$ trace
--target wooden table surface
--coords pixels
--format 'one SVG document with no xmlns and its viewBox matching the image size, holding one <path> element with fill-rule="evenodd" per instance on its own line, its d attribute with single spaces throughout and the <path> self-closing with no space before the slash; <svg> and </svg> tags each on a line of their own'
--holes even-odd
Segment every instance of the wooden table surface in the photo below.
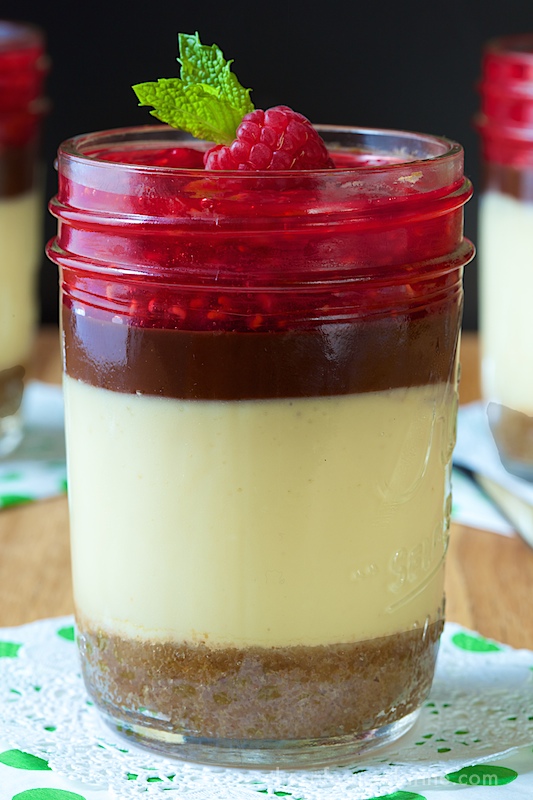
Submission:
<svg viewBox="0 0 533 800">
<path fill-rule="evenodd" d="M 533 615 L 529 612 L 533 591 L 533 551 L 516 536 L 511 538 L 453 524 L 447 564 L 447 618 L 479 631 L 484 635 L 515 646 L 533 649 Z M 67 503 L 64 497 L 1 510 L 0 515 L 0 626 L 17 625 L 41 618 L 68 614 L 73 611 L 70 576 Z M 55 328 L 40 331 L 29 376 L 52 383 L 59 383 L 61 377 L 58 333 Z M 460 402 L 469 402 L 479 397 L 478 357 L 477 338 L 471 333 L 462 337 Z"/>
</svg>

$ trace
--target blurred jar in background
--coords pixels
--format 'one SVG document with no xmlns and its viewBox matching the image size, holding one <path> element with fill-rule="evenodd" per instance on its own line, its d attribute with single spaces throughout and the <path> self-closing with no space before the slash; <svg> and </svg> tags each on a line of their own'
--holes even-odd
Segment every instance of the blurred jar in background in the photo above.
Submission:
<svg viewBox="0 0 533 800">
<path fill-rule="evenodd" d="M 45 53 L 44 36 L 40 30 L 26 23 L 0 21 L 0 457 L 16 448 L 22 436 L 20 414 L 25 366 L 30 355 L 38 309 L 36 280 L 42 245 L 43 196 L 39 166 L 39 144 L 41 124 L 46 107 L 43 89 L 48 63 Z"/>
<path fill-rule="evenodd" d="M 484 178 L 479 211 L 480 325 L 482 352 L 482 391 L 488 406 L 489 422 L 504 466 L 513 473 L 533 481 L 533 33 L 491 40 L 485 47 L 482 64 L 481 92 L 481 112 L 477 121 L 481 137 Z"/>
</svg>

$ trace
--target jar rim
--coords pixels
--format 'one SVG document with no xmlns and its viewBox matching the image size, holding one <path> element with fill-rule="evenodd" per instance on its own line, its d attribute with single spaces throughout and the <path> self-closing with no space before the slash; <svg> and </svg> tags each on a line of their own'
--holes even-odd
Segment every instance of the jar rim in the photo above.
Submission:
<svg viewBox="0 0 533 800">
<path fill-rule="evenodd" d="M 82 164 L 96 164 L 134 173 L 144 173 L 158 175 L 201 173 L 228 177 L 237 176 L 242 181 L 254 179 L 259 175 L 264 179 L 289 178 L 296 175 L 346 175 L 401 171 L 417 165 L 438 163 L 454 161 L 463 157 L 463 149 L 460 144 L 446 137 L 404 130 L 342 126 L 338 125 L 320 124 L 314 126 L 325 139 L 327 144 L 336 144 L 341 151 L 358 150 L 393 155 L 395 160 L 378 164 L 354 164 L 338 166 L 334 169 L 258 171 L 254 172 L 232 170 L 216 171 L 173 166 L 135 163 L 105 159 L 94 152 L 88 152 L 90 148 L 124 144 L 152 140 L 156 150 L 156 144 L 178 142 L 183 145 L 188 143 L 197 148 L 207 150 L 212 144 L 195 138 L 178 129 L 165 125 L 156 124 L 111 129 L 76 135 L 61 143 L 57 155 Z M 377 144 L 380 139 L 382 143 L 396 141 L 398 147 L 394 150 L 371 150 L 371 143 Z M 352 148 L 334 139 L 353 137 Z M 424 156 L 421 151 L 425 145 L 428 152 Z M 354 144 L 359 139 L 359 148 Z M 406 150 L 411 143 L 411 151 Z"/>
</svg>

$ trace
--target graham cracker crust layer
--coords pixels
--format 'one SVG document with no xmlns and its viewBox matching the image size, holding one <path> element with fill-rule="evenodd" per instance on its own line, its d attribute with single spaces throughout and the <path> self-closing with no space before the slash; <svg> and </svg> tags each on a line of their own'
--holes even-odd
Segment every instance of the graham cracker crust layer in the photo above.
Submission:
<svg viewBox="0 0 533 800">
<path fill-rule="evenodd" d="M 395 722 L 418 708 L 429 694 L 443 621 L 435 622 L 427 627 L 356 643 L 316 646 L 213 648 L 204 644 L 164 643 L 121 638 L 78 620 L 79 641 L 84 679 L 94 702 L 109 715 L 185 736 L 267 740 L 315 739 L 362 733 Z"/>
</svg>

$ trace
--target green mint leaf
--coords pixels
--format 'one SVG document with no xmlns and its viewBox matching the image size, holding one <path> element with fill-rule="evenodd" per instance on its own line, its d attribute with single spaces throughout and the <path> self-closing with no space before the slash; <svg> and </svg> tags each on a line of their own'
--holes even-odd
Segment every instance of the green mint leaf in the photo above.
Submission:
<svg viewBox="0 0 533 800">
<path fill-rule="evenodd" d="M 208 46 L 202 45 L 198 35 L 178 34 L 181 70 L 180 78 L 161 79 L 157 81 L 138 84 L 132 87 L 137 96 L 141 106 L 153 106 L 151 114 L 161 121 L 190 133 L 195 137 L 209 140 L 219 144 L 228 144 L 234 139 L 236 130 L 244 115 L 253 110 L 249 89 L 244 89 L 231 71 L 231 62 L 225 60 L 221 51 L 216 45 Z"/>
<path fill-rule="evenodd" d="M 195 35 L 179 34 L 178 39 L 180 56 L 179 61 L 181 65 L 181 78 L 187 85 L 198 83 L 207 84 L 219 90 L 220 96 L 230 104 L 242 117 L 255 109 L 250 99 L 250 89 L 245 89 L 239 82 L 236 76 L 231 70 L 232 61 L 226 61 L 221 51 L 216 45 L 206 46 L 201 44 L 197 32 Z"/>
<path fill-rule="evenodd" d="M 155 108 L 150 113 L 159 120 L 177 128 L 190 132 L 196 137 L 219 143 L 229 143 L 234 139 L 236 129 L 242 118 L 228 102 L 218 96 L 216 90 L 206 84 L 186 86 L 181 80 L 177 79 L 160 79 L 156 82 L 141 83 L 133 87 L 142 106 L 151 106 Z"/>
</svg>

